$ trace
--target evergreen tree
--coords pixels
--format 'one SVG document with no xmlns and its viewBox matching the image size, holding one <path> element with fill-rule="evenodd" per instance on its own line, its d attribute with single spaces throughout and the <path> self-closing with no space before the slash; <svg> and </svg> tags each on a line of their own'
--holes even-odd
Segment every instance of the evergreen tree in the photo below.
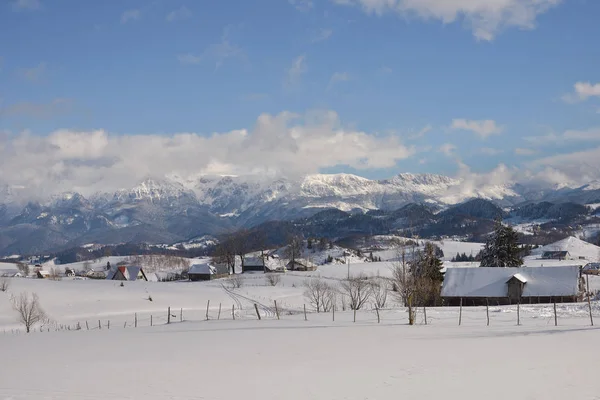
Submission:
<svg viewBox="0 0 600 400">
<path fill-rule="evenodd" d="M 520 253 L 520 249 L 518 243 L 518 234 L 514 231 L 512 227 L 503 225 L 499 218 L 496 222 L 494 232 L 487 238 L 481 257 L 481 267 L 520 267 L 523 263 Z"/>
<path fill-rule="evenodd" d="M 429 280 L 440 283 L 443 282 L 444 276 L 442 271 L 443 263 L 436 253 L 435 245 L 427 241 L 423 250 L 417 255 L 416 259 L 413 263 L 413 272 L 415 277 Z"/>
</svg>

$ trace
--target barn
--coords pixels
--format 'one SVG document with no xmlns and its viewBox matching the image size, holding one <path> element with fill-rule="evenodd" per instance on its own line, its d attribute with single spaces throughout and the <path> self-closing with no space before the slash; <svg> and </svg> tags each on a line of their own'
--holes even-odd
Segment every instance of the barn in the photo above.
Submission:
<svg viewBox="0 0 600 400">
<path fill-rule="evenodd" d="M 188 279 L 191 281 L 206 281 L 221 278 L 229 275 L 229 268 L 224 264 L 220 264 L 205 263 L 201 264 L 195 264 L 191 266 L 188 272 Z"/>
<path fill-rule="evenodd" d="M 265 272 L 265 263 L 263 257 L 245 257 L 242 261 L 242 273 L 251 272 Z"/>
<path fill-rule="evenodd" d="M 286 265 L 286 269 L 292 271 L 315 271 L 317 266 L 310 261 L 306 259 L 295 259 L 294 261 L 290 260 Z"/>
<path fill-rule="evenodd" d="M 114 268 L 113 268 L 108 272 L 106 276 L 106 280 L 132 281 L 140 280 L 149 281 L 142 267 L 136 266 L 119 266 Z"/>
<path fill-rule="evenodd" d="M 580 266 L 562 266 L 560 267 L 489 268 L 448 268 L 445 274 L 441 295 L 445 304 L 455 306 L 461 304 L 468 306 L 478 306 L 488 304 L 500 305 L 515 304 L 529 304 L 559 302 L 577 302 L 580 294 Z"/>
</svg>

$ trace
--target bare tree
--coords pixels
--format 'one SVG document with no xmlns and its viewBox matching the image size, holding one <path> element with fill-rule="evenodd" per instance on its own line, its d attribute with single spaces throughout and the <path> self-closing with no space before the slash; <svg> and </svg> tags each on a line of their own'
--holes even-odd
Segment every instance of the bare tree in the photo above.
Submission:
<svg viewBox="0 0 600 400">
<path fill-rule="evenodd" d="M 216 246 L 215 251 L 212 258 L 212 261 L 217 264 L 226 264 L 232 275 L 235 275 L 236 250 L 230 241 L 225 241 Z"/>
<path fill-rule="evenodd" d="M 59 269 L 55 267 L 54 267 L 50 269 L 48 276 L 49 279 L 54 280 L 56 281 L 61 280 L 61 275 Z"/>
<path fill-rule="evenodd" d="M 304 245 L 303 239 L 299 236 L 290 236 L 287 241 L 287 245 L 284 251 L 284 257 L 290 260 L 293 265 L 296 260 L 301 258 Z"/>
<path fill-rule="evenodd" d="M 341 290 L 344 295 L 348 297 L 350 309 L 355 310 L 360 310 L 364 306 L 371 296 L 371 286 L 366 276 L 356 276 L 341 282 Z"/>
<path fill-rule="evenodd" d="M 270 274 L 265 274 L 267 282 L 270 286 L 276 286 L 280 283 L 281 279 L 281 275 L 277 273 L 268 273 Z"/>
<path fill-rule="evenodd" d="M 316 278 L 306 280 L 304 286 L 306 287 L 304 294 L 307 298 L 312 306 L 316 309 L 317 313 L 322 312 L 329 312 L 335 303 L 335 289 L 323 280 Z"/>
<path fill-rule="evenodd" d="M 395 295 L 402 304 L 408 308 L 409 320 L 409 325 L 414 325 L 415 321 L 415 312 L 413 308 L 415 297 L 418 291 L 418 285 L 416 280 L 410 271 L 408 263 L 408 258 L 405 247 L 403 245 L 397 249 L 398 256 L 397 261 L 392 264 L 392 281 Z"/>
<path fill-rule="evenodd" d="M 92 268 L 92 262 L 91 262 L 88 260 L 83 263 L 83 269 L 85 273 L 89 272 Z"/>
<path fill-rule="evenodd" d="M 13 309 L 18 312 L 18 321 L 24 325 L 28 334 L 32 327 L 39 322 L 45 323 L 48 320 L 46 314 L 40 305 L 38 296 L 34 293 L 30 296 L 27 292 L 23 292 L 17 297 L 13 297 L 12 300 Z"/>
<path fill-rule="evenodd" d="M 0 278 L 0 291 L 5 292 L 9 289 L 10 285 L 10 280 L 6 278 Z"/>
<path fill-rule="evenodd" d="M 25 262 L 18 262 L 17 265 L 18 270 L 25 276 L 28 276 L 30 272 L 30 265 Z"/>
<path fill-rule="evenodd" d="M 231 275 L 229 278 L 229 282 L 230 282 L 233 289 L 237 289 L 241 288 L 244 284 L 245 280 L 243 276 L 238 274 L 236 275 Z"/>
<path fill-rule="evenodd" d="M 381 309 L 385 307 L 387 301 L 388 289 L 389 285 L 387 280 L 382 278 L 375 278 L 370 282 L 373 299 L 375 304 L 377 308 Z"/>
</svg>

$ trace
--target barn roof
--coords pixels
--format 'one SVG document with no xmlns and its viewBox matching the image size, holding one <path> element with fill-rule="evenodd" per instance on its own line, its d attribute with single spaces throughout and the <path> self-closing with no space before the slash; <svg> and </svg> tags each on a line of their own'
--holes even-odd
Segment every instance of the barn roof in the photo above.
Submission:
<svg viewBox="0 0 600 400">
<path fill-rule="evenodd" d="M 247 267 L 250 266 L 264 267 L 264 262 L 262 258 L 260 257 L 246 257 L 243 262 L 243 265 Z"/>
<path fill-rule="evenodd" d="M 211 265 L 207 263 L 203 263 L 205 264 L 196 264 L 192 265 L 189 269 L 188 274 L 202 274 L 206 275 L 209 274 L 211 275 L 216 273 L 216 268 Z"/>
<path fill-rule="evenodd" d="M 442 297 L 507 297 L 507 281 L 514 277 L 525 283 L 522 297 L 541 297 L 574 296 L 578 294 L 579 266 L 563 266 L 561 267 L 534 267 L 512 268 L 450 268 L 446 272 L 442 289 Z"/>
</svg>

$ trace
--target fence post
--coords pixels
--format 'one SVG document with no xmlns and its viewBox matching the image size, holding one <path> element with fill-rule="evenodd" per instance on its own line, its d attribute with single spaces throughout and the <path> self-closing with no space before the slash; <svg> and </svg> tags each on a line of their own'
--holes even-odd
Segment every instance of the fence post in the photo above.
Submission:
<svg viewBox="0 0 600 400">
<path fill-rule="evenodd" d="M 206 315 L 206 319 L 208 322 L 209 318 L 209 312 L 210 300 L 207 301 Z"/>
<path fill-rule="evenodd" d="M 335 309 L 336 305 L 334 304 L 332 307 L 332 321 L 335 322 Z"/>
<path fill-rule="evenodd" d="M 589 275 L 588 273 L 586 277 L 587 283 L 587 299 L 589 311 L 590 319 L 591 326 L 594 326 L 591 303 L 589 287 Z"/>
<path fill-rule="evenodd" d="M 376 311 L 378 323 L 380 323 L 380 319 L 379 308 L 376 304 L 375 309 L 376 307 Z"/>
<path fill-rule="evenodd" d="M 356 307 L 354 307 L 353 314 L 353 321 L 355 324 L 356 320 Z"/>
<path fill-rule="evenodd" d="M 235 305 L 232 305 L 232 317 L 234 321 L 235 319 Z"/>
<path fill-rule="evenodd" d="M 124 323 L 124 328 L 126 328 L 126 320 Z"/>
<path fill-rule="evenodd" d="M 460 302 L 459 317 L 459 326 L 461 325 L 462 321 L 462 308 L 463 300 L 464 299 L 460 298 Z"/>
<path fill-rule="evenodd" d="M 219 303 L 218 319 L 219 320 L 220 320 L 221 308 L 221 303 Z"/>
<path fill-rule="evenodd" d="M 306 305 L 305 304 L 303 305 L 304 311 L 304 316 L 306 322 L 307 320 Z"/>
<path fill-rule="evenodd" d="M 150 325 L 152 328 L 153 324 L 153 315 L 151 315 L 150 320 Z"/>
<path fill-rule="evenodd" d="M 279 312 L 277 305 L 277 302 L 278 301 L 274 300 L 275 309 L 277 318 L 279 321 L 280 317 Z"/>
<path fill-rule="evenodd" d="M 107 327 L 109 330 L 110 328 L 110 320 L 108 320 Z"/>
<path fill-rule="evenodd" d="M 137 313 L 135 313 L 134 318 L 134 327 L 137 328 Z"/>
<path fill-rule="evenodd" d="M 259 312 L 258 307 L 256 303 L 254 303 L 254 307 L 259 321 L 260 319 L 261 321 L 261 317 Z"/>
<path fill-rule="evenodd" d="M 171 316 L 171 309 L 172 308 L 168 307 L 168 315 L 167 324 L 170 324 Z"/>
<path fill-rule="evenodd" d="M 180 308 L 180 322 L 184 321 L 183 320 L 183 315 L 182 308 Z"/>
<path fill-rule="evenodd" d="M 89 330 L 89 327 L 87 319 L 86 322 L 86 329 Z"/>
<path fill-rule="evenodd" d="M 556 300 L 553 298 L 554 317 L 555 321 L 555 326 L 557 326 L 557 315 L 556 304 Z"/>
<path fill-rule="evenodd" d="M 517 305 L 517 325 L 520 326 L 520 302 L 518 302 Z"/>
<path fill-rule="evenodd" d="M 101 328 L 101 322 L 102 321 L 98 320 L 98 327 L 99 331 Z"/>
<path fill-rule="evenodd" d="M 486 313 L 487 321 L 487 325 L 488 327 L 490 323 L 489 314 L 489 300 L 486 296 Z"/>
<path fill-rule="evenodd" d="M 426 326 L 428 324 L 426 311 L 426 307 L 424 305 L 423 309 L 424 313 L 424 320 Z"/>
</svg>

